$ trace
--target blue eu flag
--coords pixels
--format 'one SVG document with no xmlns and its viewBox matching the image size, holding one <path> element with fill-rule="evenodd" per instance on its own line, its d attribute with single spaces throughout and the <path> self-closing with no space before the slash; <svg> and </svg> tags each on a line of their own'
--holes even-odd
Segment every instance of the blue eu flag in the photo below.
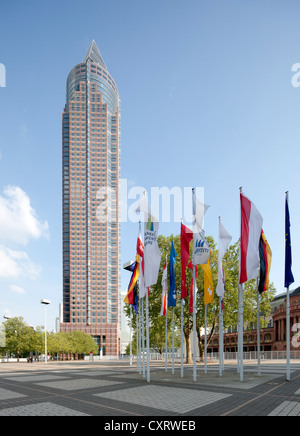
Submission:
<svg viewBox="0 0 300 436">
<path fill-rule="evenodd" d="M 294 283 L 294 278 L 292 272 L 292 259 L 291 246 L 290 225 L 290 217 L 289 213 L 288 200 L 286 195 L 285 214 L 285 280 L 284 285 L 287 289 L 290 285 L 290 284 Z"/>
<path fill-rule="evenodd" d="M 174 247 L 174 241 L 172 241 L 170 256 L 169 270 L 170 282 L 168 300 L 168 306 L 171 307 L 176 307 L 176 294 L 175 273 L 175 266 L 177 254 Z"/>
</svg>

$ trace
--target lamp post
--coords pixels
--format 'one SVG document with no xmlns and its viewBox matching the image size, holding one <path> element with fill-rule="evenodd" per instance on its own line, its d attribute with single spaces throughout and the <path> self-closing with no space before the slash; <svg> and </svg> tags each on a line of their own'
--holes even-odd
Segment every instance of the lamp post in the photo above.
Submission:
<svg viewBox="0 0 300 436">
<path fill-rule="evenodd" d="M 47 305 L 51 304 L 51 301 L 46 299 L 42 299 L 40 302 L 40 303 L 45 305 L 45 362 L 47 365 L 47 331 L 46 322 L 47 324 L 46 309 Z"/>
</svg>

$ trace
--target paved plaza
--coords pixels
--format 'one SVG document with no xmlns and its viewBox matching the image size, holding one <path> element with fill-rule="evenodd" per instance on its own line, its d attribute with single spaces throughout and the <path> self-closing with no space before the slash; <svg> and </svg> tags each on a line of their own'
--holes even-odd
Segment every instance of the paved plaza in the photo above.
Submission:
<svg viewBox="0 0 300 436">
<path fill-rule="evenodd" d="M 197 424 L 197 416 L 300 416 L 300 362 L 291 364 L 291 382 L 285 381 L 285 362 L 264 362 L 261 367 L 261 376 L 257 376 L 257 368 L 255 364 L 246 362 L 244 369 L 244 382 L 240 382 L 235 365 L 226 363 L 223 377 L 219 376 L 218 365 L 210 364 L 206 375 L 202 364 L 197 367 L 197 381 L 193 382 L 193 366 L 185 366 L 183 379 L 181 375 L 180 366 L 176 366 L 174 375 L 169 367 L 167 372 L 162 364 L 151 363 L 151 382 L 147 383 L 143 375 L 137 373 L 137 368 L 124 361 L 98 362 L 24 363 L 0 363 L 0 416 L 103 416 L 102 425 L 118 425 L 118 416 L 121 422 L 138 422 L 143 417 L 153 417 L 150 422 L 161 422 L 165 420 L 194 420 Z"/>
</svg>

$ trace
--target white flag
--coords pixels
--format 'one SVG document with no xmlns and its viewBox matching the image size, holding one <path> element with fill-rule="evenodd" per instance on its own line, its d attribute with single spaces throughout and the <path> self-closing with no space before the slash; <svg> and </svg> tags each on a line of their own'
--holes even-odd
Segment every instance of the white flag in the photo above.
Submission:
<svg viewBox="0 0 300 436">
<path fill-rule="evenodd" d="M 144 224 L 145 228 L 144 235 L 144 280 L 146 288 L 147 288 L 157 283 L 158 276 L 160 265 L 161 257 L 161 253 L 157 241 L 158 232 L 159 224 L 156 218 L 151 214 L 151 210 L 145 193 L 145 191 L 135 212 L 144 212 Z"/>
<path fill-rule="evenodd" d="M 204 216 L 209 206 L 201 202 L 195 195 L 194 190 L 193 193 L 193 220 L 194 218 L 193 229 L 194 233 L 201 233 L 203 230 L 203 224 Z"/>
<path fill-rule="evenodd" d="M 218 256 L 218 282 L 216 290 L 217 295 L 221 298 L 223 298 L 225 290 L 224 285 L 224 280 L 222 262 L 224 256 L 227 250 L 232 239 L 232 237 L 227 231 L 223 225 L 220 219 L 219 224 L 219 234 L 218 247 L 219 251 Z"/>
<path fill-rule="evenodd" d="M 200 232 L 202 233 L 194 233 L 193 238 L 193 265 L 202 265 L 207 264 L 209 259 L 210 253 L 210 249 L 208 244 L 204 237 L 204 231 Z"/>
</svg>

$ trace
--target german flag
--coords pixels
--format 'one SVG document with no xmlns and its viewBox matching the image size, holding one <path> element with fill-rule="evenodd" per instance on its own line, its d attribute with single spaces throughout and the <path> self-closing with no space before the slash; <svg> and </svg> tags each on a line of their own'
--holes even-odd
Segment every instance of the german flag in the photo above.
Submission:
<svg viewBox="0 0 300 436">
<path fill-rule="evenodd" d="M 269 289 L 269 276 L 271 265 L 272 256 L 272 252 L 266 238 L 264 233 L 261 229 L 261 234 L 259 246 L 260 264 L 260 277 L 258 289 L 260 293 L 261 294 Z"/>
<path fill-rule="evenodd" d="M 126 296 L 124 300 L 124 303 L 131 304 L 133 307 L 136 313 L 137 313 L 138 309 L 138 283 L 137 283 L 140 273 L 139 255 L 136 256 L 136 261 L 132 264 L 131 268 L 133 272 L 132 273 L 131 279 L 128 287 L 128 291 Z"/>
</svg>

